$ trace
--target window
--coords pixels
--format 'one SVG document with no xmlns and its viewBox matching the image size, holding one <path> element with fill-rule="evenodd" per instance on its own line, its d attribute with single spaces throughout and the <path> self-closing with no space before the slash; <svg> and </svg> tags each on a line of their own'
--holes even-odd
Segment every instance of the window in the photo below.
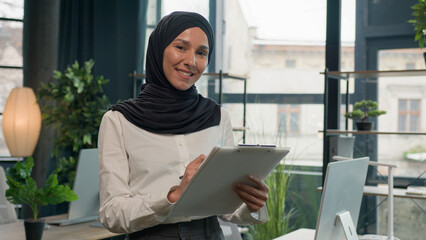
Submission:
<svg viewBox="0 0 426 240">
<path fill-rule="evenodd" d="M 4 0 L 0 2 L 0 113 L 3 112 L 7 98 L 12 89 L 23 85 L 23 72 L 22 68 L 23 64 L 22 50 L 23 8 L 23 0 Z M 0 156 L 9 156 L 10 154 L 6 146 L 2 131 L 0 131 Z M 0 129 L 1 127 L 2 117 L 0 114 Z"/>
<path fill-rule="evenodd" d="M 292 59 L 287 59 L 285 62 L 285 67 L 288 68 L 294 68 L 296 64 L 296 61 Z"/>
<path fill-rule="evenodd" d="M 278 132 L 281 133 L 298 133 L 300 124 L 299 125 L 300 119 L 300 106 L 298 105 L 289 104 L 285 104 L 283 105 L 279 105 L 278 108 Z"/>
<path fill-rule="evenodd" d="M 416 131 L 420 131 L 420 100 L 410 99 L 399 99 L 398 110 L 398 130 L 401 131 L 409 131 L 413 132 Z"/>
<path fill-rule="evenodd" d="M 407 70 L 411 70 L 415 69 L 415 63 L 411 62 L 407 62 L 409 63 L 406 63 L 405 68 Z"/>
</svg>

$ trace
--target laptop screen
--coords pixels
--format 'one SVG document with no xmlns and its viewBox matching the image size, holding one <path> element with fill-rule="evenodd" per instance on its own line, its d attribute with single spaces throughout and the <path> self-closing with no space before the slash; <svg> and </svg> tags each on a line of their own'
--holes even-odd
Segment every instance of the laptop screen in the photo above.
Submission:
<svg viewBox="0 0 426 240">
<path fill-rule="evenodd" d="M 99 212 L 99 190 L 98 157 L 98 149 L 82 149 L 80 152 L 79 158 L 77 166 L 76 175 L 73 189 L 80 199 L 69 203 L 68 219 L 75 219 L 88 217 L 93 216 L 98 216 Z"/>
</svg>

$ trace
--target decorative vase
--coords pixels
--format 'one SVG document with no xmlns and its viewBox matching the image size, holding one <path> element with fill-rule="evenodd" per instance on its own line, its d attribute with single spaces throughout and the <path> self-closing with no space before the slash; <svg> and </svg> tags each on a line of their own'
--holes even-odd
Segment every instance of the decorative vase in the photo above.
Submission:
<svg viewBox="0 0 426 240">
<path fill-rule="evenodd" d="M 24 222 L 26 240 L 41 240 L 44 228 L 45 222 L 44 220 L 39 219 L 36 221 L 35 221 L 32 219 L 26 219 Z"/>
<path fill-rule="evenodd" d="M 356 128 L 360 131 L 370 131 L 373 127 L 374 122 L 356 122 Z"/>
</svg>

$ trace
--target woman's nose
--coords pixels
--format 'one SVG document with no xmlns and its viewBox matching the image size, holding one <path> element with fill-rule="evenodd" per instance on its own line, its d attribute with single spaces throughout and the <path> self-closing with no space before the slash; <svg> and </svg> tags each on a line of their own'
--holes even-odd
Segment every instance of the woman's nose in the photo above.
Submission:
<svg viewBox="0 0 426 240">
<path fill-rule="evenodd" d="M 191 52 L 187 52 L 185 55 L 184 62 L 184 64 L 190 66 L 190 67 L 194 67 L 196 64 L 196 60 L 195 53 Z"/>
</svg>

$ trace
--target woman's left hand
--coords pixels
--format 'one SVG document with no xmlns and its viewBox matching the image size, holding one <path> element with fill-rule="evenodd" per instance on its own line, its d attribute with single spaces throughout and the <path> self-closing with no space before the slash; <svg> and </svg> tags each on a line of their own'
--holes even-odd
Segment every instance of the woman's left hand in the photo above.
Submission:
<svg viewBox="0 0 426 240">
<path fill-rule="evenodd" d="M 254 176 L 249 175 L 248 179 L 254 183 L 254 187 L 249 185 L 241 183 L 234 183 L 233 189 L 244 203 L 248 206 L 250 212 L 255 212 L 265 205 L 266 200 L 267 202 L 269 189 L 267 185 L 260 179 Z"/>
</svg>

